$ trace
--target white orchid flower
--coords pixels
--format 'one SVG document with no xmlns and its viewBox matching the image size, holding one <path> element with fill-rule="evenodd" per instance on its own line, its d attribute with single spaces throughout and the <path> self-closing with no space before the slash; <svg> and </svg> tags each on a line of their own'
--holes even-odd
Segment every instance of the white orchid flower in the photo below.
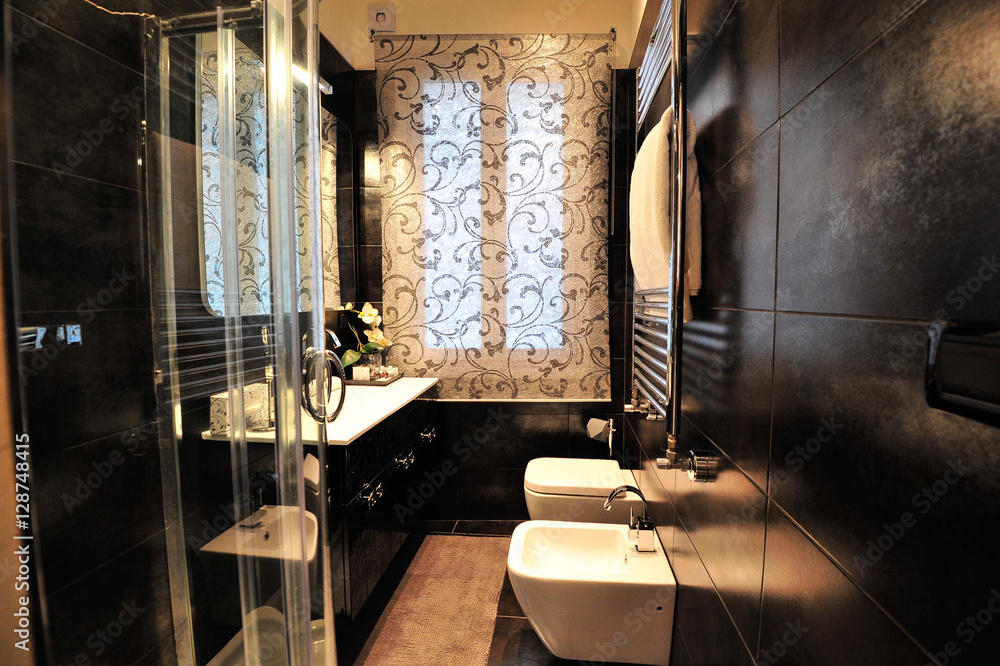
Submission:
<svg viewBox="0 0 1000 666">
<path fill-rule="evenodd" d="M 363 307 L 360 313 L 360 317 L 363 322 L 367 324 L 372 324 L 377 326 L 381 321 L 381 318 L 378 314 L 378 310 L 369 303 L 366 302 Z"/>
<path fill-rule="evenodd" d="M 362 332 L 367 336 L 368 340 L 387 347 L 391 344 L 391 341 L 386 338 L 381 330 L 377 328 L 374 328 L 370 330 L 367 329 Z"/>
</svg>

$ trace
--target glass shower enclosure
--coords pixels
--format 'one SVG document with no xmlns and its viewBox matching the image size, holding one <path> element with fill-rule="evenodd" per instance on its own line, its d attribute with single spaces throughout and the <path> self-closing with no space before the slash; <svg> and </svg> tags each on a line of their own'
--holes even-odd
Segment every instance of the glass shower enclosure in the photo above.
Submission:
<svg viewBox="0 0 1000 666">
<path fill-rule="evenodd" d="M 255 0 L 158 21 L 147 30 L 147 153 L 151 259 L 154 275 L 154 324 L 158 347 L 156 374 L 160 447 L 175 644 L 180 664 L 335 664 L 327 508 L 325 423 L 334 419 L 344 400 L 343 375 L 324 335 L 323 244 L 320 220 L 318 33 L 316 0 Z"/>
</svg>

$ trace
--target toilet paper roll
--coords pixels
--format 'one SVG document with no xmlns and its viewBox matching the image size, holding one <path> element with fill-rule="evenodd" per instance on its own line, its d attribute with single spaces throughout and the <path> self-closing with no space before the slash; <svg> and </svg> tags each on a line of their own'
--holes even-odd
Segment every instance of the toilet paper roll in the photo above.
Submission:
<svg viewBox="0 0 1000 666">
<path fill-rule="evenodd" d="M 593 418 L 588 421 L 586 428 L 588 437 L 597 441 L 608 442 L 610 438 L 610 421 Z"/>
<path fill-rule="evenodd" d="M 597 441 L 608 443 L 608 456 L 612 457 L 612 435 L 614 431 L 612 421 L 593 418 L 589 420 L 586 426 L 588 437 Z"/>
</svg>

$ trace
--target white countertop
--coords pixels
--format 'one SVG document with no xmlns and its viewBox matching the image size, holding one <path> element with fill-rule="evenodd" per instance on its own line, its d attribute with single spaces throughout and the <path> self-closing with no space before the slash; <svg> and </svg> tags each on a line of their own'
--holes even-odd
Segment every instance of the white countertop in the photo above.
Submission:
<svg viewBox="0 0 1000 666">
<path fill-rule="evenodd" d="M 385 386 L 347 386 L 344 406 L 336 420 L 326 426 L 328 444 L 334 446 L 346 446 L 438 383 L 438 378 L 411 378 L 405 377 Z M 302 416 L 303 440 L 304 444 L 316 444 L 318 440 L 318 424 L 303 410 Z M 246 435 L 247 442 L 274 442 L 274 432 L 247 430 Z M 229 441 L 228 435 L 214 435 L 207 430 L 202 433 L 203 440 Z"/>
</svg>

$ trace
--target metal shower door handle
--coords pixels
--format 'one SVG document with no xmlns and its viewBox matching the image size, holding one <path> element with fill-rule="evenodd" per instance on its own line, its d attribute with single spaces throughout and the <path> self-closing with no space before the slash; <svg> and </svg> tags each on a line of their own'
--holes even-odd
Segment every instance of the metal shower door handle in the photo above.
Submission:
<svg viewBox="0 0 1000 666">
<path fill-rule="evenodd" d="M 331 423 L 338 417 L 343 407 L 346 395 L 346 375 L 342 364 L 336 354 L 330 350 L 320 350 L 310 347 L 305 350 L 302 366 L 303 370 L 301 402 L 303 407 L 317 423 Z M 314 404 L 312 391 L 310 391 L 310 377 L 316 374 L 322 361 L 322 374 L 319 378 L 321 389 L 326 391 L 326 398 L 323 412 Z M 335 378 L 330 370 L 331 365 L 340 381 L 340 395 L 335 409 L 330 412 L 330 402 L 333 392 L 333 384 Z"/>
</svg>

